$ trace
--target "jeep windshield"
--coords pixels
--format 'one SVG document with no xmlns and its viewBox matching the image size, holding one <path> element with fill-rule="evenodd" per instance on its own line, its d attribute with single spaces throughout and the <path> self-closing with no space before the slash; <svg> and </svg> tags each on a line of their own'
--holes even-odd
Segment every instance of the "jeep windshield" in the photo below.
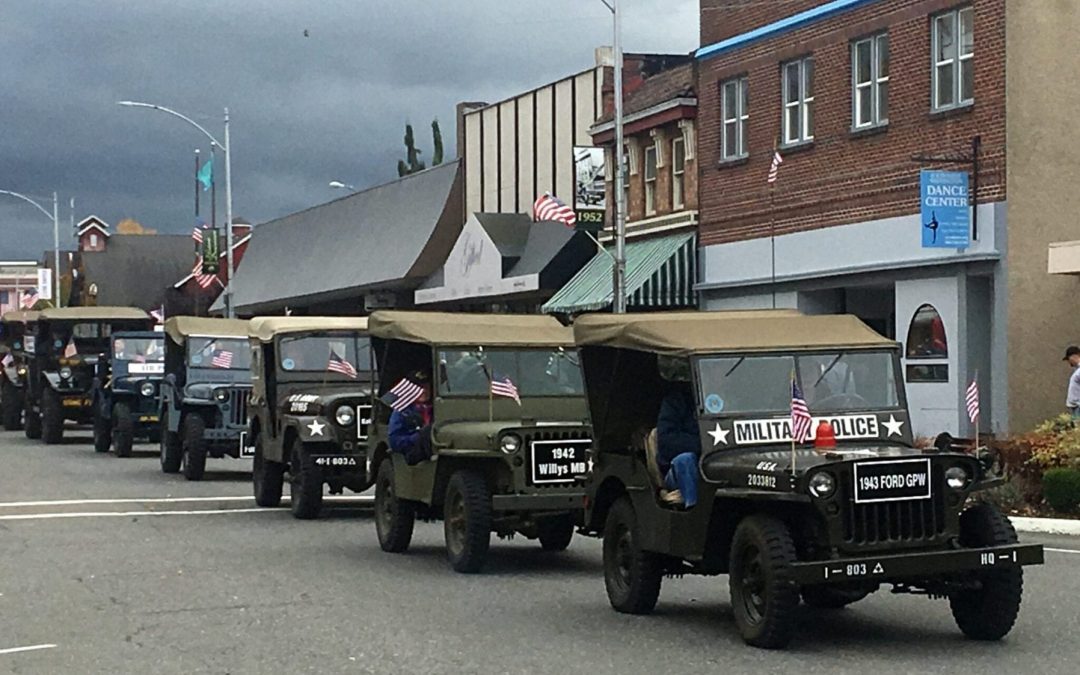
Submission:
<svg viewBox="0 0 1080 675">
<path fill-rule="evenodd" d="M 164 338 L 150 338 L 116 337 L 113 342 L 113 360 L 118 361 L 125 361 L 137 363 L 164 362 Z"/>
<path fill-rule="evenodd" d="M 197 368 L 239 370 L 249 370 L 251 362 L 251 351 L 248 342 L 241 338 L 234 338 L 193 337 L 189 339 L 188 363 L 190 367 Z"/>
<path fill-rule="evenodd" d="M 698 362 L 700 389 L 699 405 L 708 414 L 736 415 L 750 413 L 789 413 L 792 395 L 791 380 L 793 374 L 812 414 L 878 409 L 896 409 L 901 404 L 893 353 L 886 351 L 836 351 L 786 355 L 758 355 L 705 357 Z"/>
<path fill-rule="evenodd" d="M 488 396 L 491 378 L 503 381 L 508 379 L 516 386 L 519 397 L 565 396 L 582 396 L 584 391 L 578 356 L 575 350 L 554 350 L 543 348 L 513 350 L 476 348 L 468 349 L 439 350 L 439 395 L 456 397 Z"/>
<path fill-rule="evenodd" d="M 287 372 L 314 372 L 325 373 L 334 372 L 347 374 L 350 366 L 358 372 L 371 371 L 370 359 L 369 338 L 356 335 L 322 335 L 320 336 L 286 337 L 281 339 L 279 350 L 279 362 L 282 369 Z"/>
<path fill-rule="evenodd" d="M 109 337 L 112 333 L 110 324 L 88 323 L 76 323 L 64 325 L 54 325 L 50 327 L 46 349 L 54 355 L 68 357 L 95 355 L 106 352 L 109 348 Z"/>
</svg>

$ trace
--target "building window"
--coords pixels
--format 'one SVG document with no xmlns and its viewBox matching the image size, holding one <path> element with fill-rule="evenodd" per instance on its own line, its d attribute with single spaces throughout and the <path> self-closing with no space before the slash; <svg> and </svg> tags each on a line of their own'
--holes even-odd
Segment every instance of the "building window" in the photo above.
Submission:
<svg viewBox="0 0 1080 675">
<path fill-rule="evenodd" d="M 628 219 L 630 208 L 630 156 L 629 151 L 625 151 L 622 158 L 623 176 L 623 198 L 622 203 L 624 211 L 622 215 L 625 221 Z"/>
<path fill-rule="evenodd" d="M 95 233 L 90 233 L 90 248 L 96 248 L 98 244 L 98 235 Z"/>
<path fill-rule="evenodd" d="M 745 76 L 722 83 L 722 97 L 723 124 L 722 131 L 722 159 L 727 160 L 742 158 L 748 155 L 747 123 L 748 119 L 748 80 Z"/>
<path fill-rule="evenodd" d="M 680 137 L 673 140 L 672 145 L 672 204 L 673 210 L 682 209 L 685 204 L 685 189 L 684 185 L 686 154 L 685 151 L 685 142 L 684 138 Z"/>
<path fill-rule="evenodd" d="M 645 211 L 648 216 L 656 212 L 656 194 L 657 160 L 656 149 L 655 145 L 650 145 L 645 150 L 644 165 L 645 195 Z"/>
<path fill-rule="evenodd" d="M 858 129 L 886 124 L 888 119 L 889 46 L 887 33 L 854 42 L 852 47 L 853 99 L 853 128 Z"/>
<path fill-rule="evenodd" d="M 932 22 L 932 89 L 933 110 L 943 110 L 970 104 L 974 102 L 974 78 L 973 67 L 974 43 L 973 8 L 967 7 L 935 16 Z"/>
<path fill-rule="evenodd" d="M 906 369 L 908 382 L 948 382 L 948 347 L 945 327 L 938 311 L 931 304 L 923 304 L 916 310 L 909 325 L 906 346 L 906 355 L 908 362 Z"/>
<path fill-rule="evenodd" d="M 790 144 L 811 141 L 813 137 L 813 105 L 814 101 L 813 78 L 814 69 L 812 56 L 783 64 L 783 116 L 784 144 Z"/>
</svg>

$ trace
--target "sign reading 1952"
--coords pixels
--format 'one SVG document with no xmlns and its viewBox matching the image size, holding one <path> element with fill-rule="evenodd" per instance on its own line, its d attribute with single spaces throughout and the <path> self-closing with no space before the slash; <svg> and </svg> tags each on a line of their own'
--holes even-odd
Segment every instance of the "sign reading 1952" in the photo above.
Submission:
<svg viewBox="0 0 1080 675">
<path fill-rule="evenodd" d="M 576 225 L 575 229 L 591 231 L 597 231 L 603 229 L 605 218 L 605 210 L 601 209 L 576 209 L 575 213 L 576 219 Z"/>
</svg>

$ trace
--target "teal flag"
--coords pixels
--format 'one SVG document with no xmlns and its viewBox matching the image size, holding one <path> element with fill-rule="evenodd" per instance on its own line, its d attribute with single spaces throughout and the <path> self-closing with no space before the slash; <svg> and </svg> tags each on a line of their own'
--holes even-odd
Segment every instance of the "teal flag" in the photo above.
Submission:
<svg viewBox="0 0 1080 675">
<path fill-rule="evenodd" d="M 197 173 L 197 180 L 202 184 L 204 191 L 209 190 L 213 181 L 213 157 L 212 157 L 206 161 Z"/>
</svg>

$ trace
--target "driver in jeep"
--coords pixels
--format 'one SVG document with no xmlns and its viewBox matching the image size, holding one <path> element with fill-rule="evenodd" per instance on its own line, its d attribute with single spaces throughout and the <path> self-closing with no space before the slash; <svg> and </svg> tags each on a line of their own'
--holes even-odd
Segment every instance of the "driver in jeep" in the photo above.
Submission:
<svg viewBox="0 0 1080 675">
<path fill-rule="evenodd" d="M 665 503 L 690 509 L 697 504 L 698 462 L 701 444 L 693 395 L 689 382 L 690 376 L 688 363 L 678 359 L 667 357 L 659 357 L 658 364 L 661 376 L 666 382 L 667 390 L 661 404 L 657 422 L 656 435 L 657 451 L 656 455 L 657 467 L 663 479 L 663 488 L 660 494 Z"/>
<path fill-rule="evenodd" d="M 413 466 L 432 457 L 431 432 L 432 414 L 430 377 L 425 372 L 416 372 L 401 382 L 398 386 L 407 382 L 419 386 L 419 391 L 414 395 L 407 393 L 396 393 L 389 404 L 393 410 L 389 421 L 388 438 L 392 451 L 402 454 L 408 465 Z"/>
</svg>

